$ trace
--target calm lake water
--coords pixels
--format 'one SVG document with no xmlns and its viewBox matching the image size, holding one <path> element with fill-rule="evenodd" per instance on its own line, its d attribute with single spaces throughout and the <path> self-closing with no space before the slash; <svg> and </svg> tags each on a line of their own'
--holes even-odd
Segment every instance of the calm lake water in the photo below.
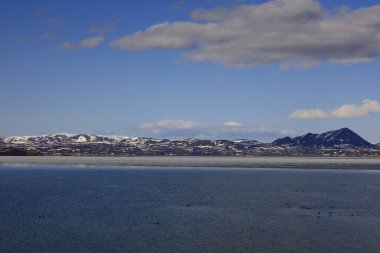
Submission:
<svg viewBox="0 0 380 253">
<path fill-rule="evenodd" d="M 2 165 L 0 171 L 0 252 L 160 252 L 164 253 L 199 252 L 231 253 L 242 252 L 380 252 L 380 171 L 352 170 L 282 169 L 242 169 L 140 168 L 61 167 L 53 166 L 35 167 L 6 166 Z"/>
</svg>

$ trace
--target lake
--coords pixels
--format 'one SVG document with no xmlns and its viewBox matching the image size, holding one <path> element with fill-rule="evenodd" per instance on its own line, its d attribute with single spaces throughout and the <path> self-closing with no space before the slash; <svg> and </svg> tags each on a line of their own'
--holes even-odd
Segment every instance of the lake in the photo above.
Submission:
<svg viewBox="0 0 380 253">
<path fill-rule="evenodd" d="M 374 170 L 243 168 L 222 168 L 104 167 L 36 165 L 3 165 L 0 169 L 0 252 L 175 252 L 230 252 L 380 252 L 380 171 Z"/>
</svg>

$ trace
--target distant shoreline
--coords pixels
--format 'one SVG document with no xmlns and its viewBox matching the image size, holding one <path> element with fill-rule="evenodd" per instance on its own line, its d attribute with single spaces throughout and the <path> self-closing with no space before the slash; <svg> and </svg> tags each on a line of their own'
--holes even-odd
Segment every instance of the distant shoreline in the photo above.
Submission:
<svg viewBox="0 0 380 253">
<path fill-rule="evenodd" d="M 205 157 L 183 156 L 145 157 L 141 156 L 131 157 L 71 157 L 59 156 L 27 157 L 2 156 L 0 159 L 0 166 L 5 165 L 53 165 L 76 166 L 115 166 L 126 167 L 130 166 L 145 167 L 201 167 L 242 168 L 292 168 L 337 169 L 363 169 L 380 170 L 380 159 L 374 158 L 334 158 L 310 157 L 306 158 L 300 157 Z"/>
</svg>

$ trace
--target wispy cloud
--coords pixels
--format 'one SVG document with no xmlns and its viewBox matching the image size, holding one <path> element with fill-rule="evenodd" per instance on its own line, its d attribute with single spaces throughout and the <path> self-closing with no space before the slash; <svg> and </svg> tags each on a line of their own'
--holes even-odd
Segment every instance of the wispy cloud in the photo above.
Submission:
<svg viewBox="0 0 380 253">
<path fill-rule="evenodd" d="M 85 48 L 94 48 L 99 46 L 104 41 L 104 37 L 102 36 L 97 36 L 93 37 L 87 38 L 83 40 L 79 43 L 79 45 L 80 47 Z"/>
<path fill-rule="evenodd" d="M 141 130 L 142 129 L 161 130 L 165 129 L 166 130 L 170 129 L 171 130 L 175 129 L 176 130 L 186 130 L 199 128 L 203 125 L 199 123 L 199 122 L 180 119 L 172 120 L 174 119 L 166 119 L 155 122 L 145 123 L 144 123 L 140 125 Z"/>
<path fill-rule="evenodd" d="M 144 123 L 140 125 L 140 131 L 143 135 L 164 138 L 176 139 L 179 138 L 187 138 L 191 137 L 198 138 L 223 139 L 235 139 L 242 138 L 263 140 L 265 141 L 284 136 L 295 136 L 297 133 L 291 130 L 286 130 L 263 127 L 246 126 L 239 122 L 233 121 L 227 121 L 222 124 L 216 125 L 210 125 L 199 122 L 180 119 L 165 119 L 154 122 Z"/>
<path fill-rule="evenodd" d="M 62 50 L 71 50 L 79 48 L 85 48 L 90 49 L 95 48 L 102 44 L 104 40 L 104 37 L 102 36 L 94 36 L 96 37 L 92 37 L 81 40 L 79 43 L 75 44 L 68 41 L 65 41 L 58 45 L 57 48 L 57 49 Z"/>
<path fill-rule="evenodd" d="M 299 109 L 291 113 L 289 116 L 290 119 L 324 119 L 329 117 L 330 116 L 329 113 L 321 109 L 317 108 L 313 109 Z"/>
<path fill-rule="evenodd" d="M 57 48 L 60 50 L 70 50 L 75 48 L 75 45 L 67 41 L 64 42 L 60 43 L 62 44 L 59 44 Z"/>
<path fill-rule="evenodd" d="M 95 25 L 91 27 L 90 31 L 94 33 L 96 33 L 100 35 L 104 35 L 111 32 L 115 30 L 117 24 L 114 22 L 113 22 L 106 24 L 97 26 Z"/>
<path fill-rule="evenodd" d="M 181 10 L 186 7 L 187 1 L 185 0 L 178 0 L 174 2 L 170 5 L 169 5 L 168 9 L 172 11 L 177 11 Z"/>
<path fill-rule="evenodd" d="M 238 127 L 243 126 L 243 124 L 239 122 L 235 121 L 226 121 L 228 122 L 224 122 L 223 125 L 225 126 L 234 127 Z"/>
<path fill-rule="evenodd" d="M 188 49 L 184 56 L 191 61 L 213 61 L 224 65 L 236 67 L 243 67 L 267 64 L 278 64 L 285 67 L 309 67 L 321 61 L 327 61 L 339 63 L 351 63 L 369 61 L 378 58 L 380 54 L 380 5 L 354 10 L 345 10 L 334 14 L 325 10 L 317 0 L 273 0 L 258 5 L 250 4 L 239 5 L 233 8 L 218 8 L 210 10 L 198 9 L 191 14 L 191 21 L 181 22 L 169 22 L 154 25 L 145 30 L 124 36 L 111 42 L 112 46 L 128 50 L 175 49 Z"/>
<path fill-rule="evenodd" d="M 66 20 L 65 18 L 55 17 L 49 17 L 47 18 L 46 19 L 46 23 L 50 25 L 56 25 L 63 24 Z"/>
<path fill-rule="evenodd" d="M 42 32 L 44 33 L 33 35 L 9 35 L 3 34 L 5 35 L 0 35 L 0 40 L 3 41 L 8 41 L 23 42 L 27 42 L 43 40 L 47 40 L 52 38 L 56 35 L 50 32 Z"/>
<path fill-rule="evenodd" d="M 300 109 L 293 112 L 289 115 L 289 118 L 294 119 L 315 119 L 338 118 L 354 118 L 367 117 L 374 113 L 380 112 L 380 102 L 373 100 L 367 99 L 362 102 L 362 105 L 349 104 L 345 104 L 337 108 L 332 109 L 328 110 L 323 110 L 318 108 L 314 109 Z"/>
<path fill-rule="evenodd" d="M 34 11 L 36 15 L 41 16 L 45 15 L 47 12 L 48 14 L 49 8 L 38 8 L 34 10 Z"/>
</svg>

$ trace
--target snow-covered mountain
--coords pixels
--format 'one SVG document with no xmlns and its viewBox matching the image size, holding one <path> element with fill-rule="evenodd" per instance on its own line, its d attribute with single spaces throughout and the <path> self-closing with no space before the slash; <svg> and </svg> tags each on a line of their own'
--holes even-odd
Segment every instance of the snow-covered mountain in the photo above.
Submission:
<svg viewBox="0 0 380 253">
<path fill-rule="evenodd" d="M 339 130 L 327 132 L 322 134 L 308 134 L 294 138 L 287 137 L 277 140 L 272 143 L 263 143 L 253 140 L 242 139 L 232 140 L 206 140 L 193 138 L 178 140 L 159 139 L 138 137 L 97 135 L 89 134 L 57 134 L 34 136 L 13 136 L 0 138 L 0 151 L 3 155 L 15 150 L 31 150 L 43 155 L 68 155 L 125 156 L 143 155 L 178 156 L 263 156 L 271 155 L 276 156 L 298 156 L 302 155 L 315 156 L 351 156 L 355 157 L 368 156 L 380 157 L 380 147 L 374 145 L 366 141 L 349 129 L 345 128 Z"/>
<path fill-rule="evenodd" d="M 229 146 L 233 145 L 241 148 L 245 148 L 270 145 L 253 140 L 239 139 L 233 141 L 225 140 L 201 140 L 192 138 L 188 139 L 171 141 L 164 139 L 160 139 L 137 137 L 104 135 L 86 134 L 71 134 L 62 133 L 56 134 L 33 136 L 12 136 L 0 138 L 0 144 L 53 144 L 70 143 L 74 144 L 79 143 L 109 143 L 107 144 L 127 143 L 132 144 L 143 143 L 147 145 L 155 145 L 159 143 L 184 143 L 191 146 L 206 146 L 210 145 L 215 146 Z M 348 128 L 344 128 L 320 134 L 315 134 L 309 133 L 305 135 L 293 138 L 287 137 L 275 140 L 271 145 L 276 146 L 309 147 L 348 148 L 372 148 L 376 146 L 380 146 L 380 143 L 375 145 L 372 144 L 365 140 Z"/>
<path fill-rule="evenodd" d="M 72 142 L 70 143 L 92 142 L 101 142 L 114 143 L 123 141 L 132 140 L 133 138 L 125 136 L 110 136 L 100 135 L 78 134 L 52 134 L 50 135 L 28 136 L 16 136 L 4 137 L 0 138 L 0 143 L 8 144 L 37 143 L 67 143 Z"/>
<path fill-rule="evenodd" d="M 273 145 L 284 146 L 291 146 L 307 148 L 314 147 L 340 148 L 370 148 L 374 147 L 374 145 L 365 140 L 357 134 L 351 130 L 347 128 L 342 128 L 342 129 L 331 131 L 325 133 L 319 134 L 315 134 L 309 133 L 305 135 L 293 138 L 287 137 L 278 139 L 272 143 Z"/>
<path fill-rule="evenodd" d="M 269 145 L 252 140 L 248 140 L 242 139 L 233 141 L 229 140 L 204 140 L 189 138 L 191 139 L 175 140 L 159 139 L 140 137 L 114 136 L 79 134 L 55 134 L 51 135 L 31 136 L 16 136 L 0 138 L 0 151 L 4 151 L 18 149 L 31 150 L 35 150 L 45 155 L 146 155 L 231 155 L 251 153 L 256 152 L 255 149 L 259 147 Z"/>
</svg>

